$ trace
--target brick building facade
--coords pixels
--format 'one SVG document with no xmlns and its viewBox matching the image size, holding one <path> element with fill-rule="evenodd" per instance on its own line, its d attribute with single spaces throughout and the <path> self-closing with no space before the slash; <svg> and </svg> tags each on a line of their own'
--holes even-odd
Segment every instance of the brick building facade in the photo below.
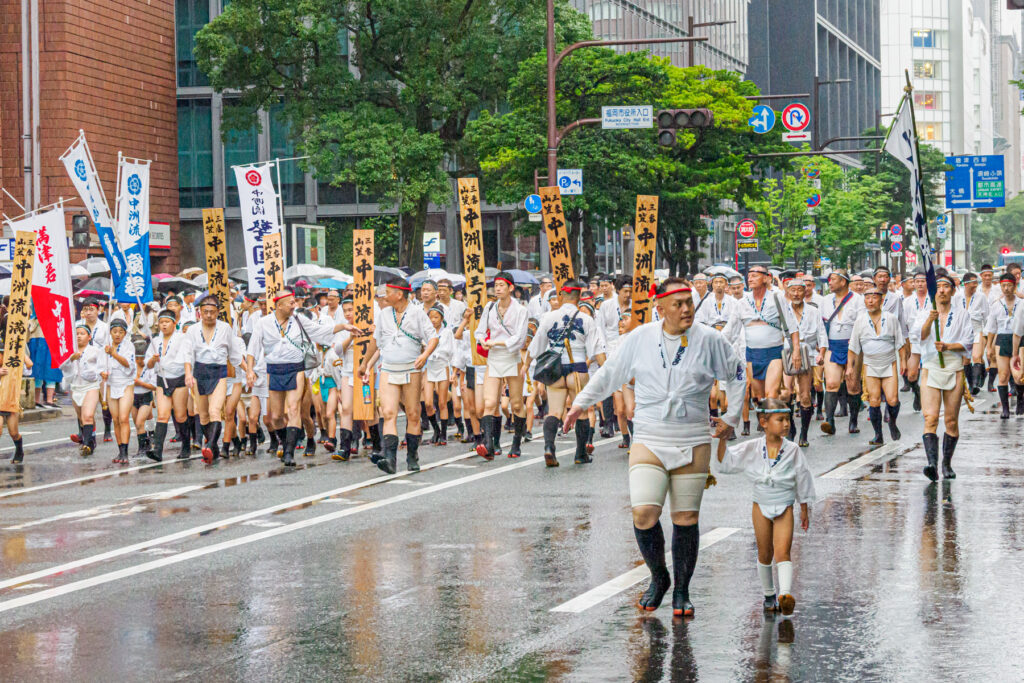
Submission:
<svg viewBox="0 0 1024 683">
<path fill-rule="evenodd" d="M 24 0 L 39 9 L 39 115 L 38 138 L 40 148 L 39 207 L 57 201 L 60 196 L 71 200 L 67 206 L 82 207 L 59 157 L 84 129 L 113 214 L 115 210 L 117 157 L 119 151 L 130 157 L 152 160 L 150 220 L 171 224 L 171 250 L 152 250 L 152 271 L 175 272 L 179 269 L 177 123 L 175 65 L 175 8 L 171 0 Z M 22 0 L 0 0 L 0 182 L 19 201 L 24 201 L 25 190 L 22 136 Z M 12 217 L 22 212 L 8 197 L 0 195 L 0 210 Z M 72 249 L 72 261 L 86 257 L 85 249 Z M 83 211 L 68 210 L 69 235 L 72 216 Z M 103 254 L 98 247 L 88 250 L 89 255 Z"/>
</svg>

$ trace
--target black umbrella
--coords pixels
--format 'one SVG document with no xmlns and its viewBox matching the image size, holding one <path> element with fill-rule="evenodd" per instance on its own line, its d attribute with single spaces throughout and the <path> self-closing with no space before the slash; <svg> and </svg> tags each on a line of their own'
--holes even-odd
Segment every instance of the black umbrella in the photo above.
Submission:
<svg viewBox="0 0 1024 683">
<path fill-rule="evenodd" d="M 228 278 L 243 283 L 248 283 L 248 271 L 246 267 L 240 267 L 228 271 Z"/>
<path fill-rule="evenodd" d="M 170 292 L 179 293 L 186 290 L 193 290 L 197 289 L 196 283 L 187 279 L 176 277 L 171 277 L 159 281 L 156 285 L 156 289 L 161 292 Z"/>
<path fill-rule="evenodd" d="M 77 285 L 77 290 L 91 290 L 99 292 L 110 292 L 112 289 L 112 281 L 110 278 L 102 277 L 92 277 Z"/>
<path fill-rule="evenodd" d="M 396 268 L 381 266 L 374 266 L 374 284 L 377 285 L 386 283 L 396 277 L 405 280 L 409 277 L 402 271 Z"/>
</svg>

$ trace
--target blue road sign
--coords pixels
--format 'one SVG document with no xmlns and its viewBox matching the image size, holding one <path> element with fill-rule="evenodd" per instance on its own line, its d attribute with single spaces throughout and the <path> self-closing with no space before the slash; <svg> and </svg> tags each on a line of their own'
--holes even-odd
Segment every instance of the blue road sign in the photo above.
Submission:
<svg viewBox="0 0 1024 683">
<path fill-rule="evenodd" d="M 765 134 L 769 132 L 774 128 L 776 121 L 776 114 L 768 105 L 758 105 L 753 108 L 754 115 L 748 120 L 748 125 L 752 127 L 757 134 Z"/>
<path fill-rule="evenodd" d="M 901 242 L 891 242 L 890 248 L 893 253 L 897 253 L 902 250 L 903 246 Z"/>
<path fill-rule="evenodd" d="M 946 156 L 946 163 L 954 168 L 946 173 L 946 194 L 945 207 L 950 209 L 996 208 L 1005 206 L 1005 190 L 1004 159 L 1003 155 L 984 155 L 980 156 Z"/>
<path fill-rule="evenodd" d="M 936 233 L 938 239 L 946 240 L 948 233 L 947 223 L 938 223 Z"/>
<path fill-rule="evenodd" d="M 531 194 L 525 198 L 524 204 L 526 211 L 530 213 L 540 213 L 542 209 L 541 197 L 537 194 Z"/>
<path fill-rule="evenodd" d="M 891 234 L 895 237 L 902 235 L 903 228 L 900 224 L 895 224 L 890 227 Z"/>
</svg>

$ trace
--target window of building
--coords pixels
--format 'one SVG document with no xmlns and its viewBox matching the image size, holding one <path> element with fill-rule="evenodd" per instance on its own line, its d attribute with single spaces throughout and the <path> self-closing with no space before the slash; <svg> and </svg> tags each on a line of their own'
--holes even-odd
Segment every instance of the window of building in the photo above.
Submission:
<svg viewBox="0 0 1024 683">
<path fill-rule="evenodd" d="M 914 77 L 929 79 L 940 78 L 940 62 L 929 60 L 915 60 L 914 65 Z"/>
<path fill-rule="evenodd" d="M 194 53 L 195 42 L 194 38 L 196 33 L 210 21 L 209 0 L 176 0 L 176 46 L 178 87 L 187 87 L 209 85 L 206 76 L 198 68 Z"/>
<path fill-rule="evenodd" d="M 939 94 L 934 92 L 924 91 L 914 91 L 914 100 L 915 106 L 924 109 L 939 109 Z"/>
<path fill-rule="evenodd" d="M 928 141 L 943 140 L 941 123 L 927 122 L 925 123 L 918 123 L 917 126 L 918 135 L 919 139 Z"/>
<path fill-rule="evenodd" d="M 297 156 L 294 143 L 290 138 L 289 131 L 289 126 L 284 116 L 283 105 L 275 105 L 270 108 L 270 126 L 271 158 L 289 158 Z M 304 175 L 299 161 L 287 161 L 280 164 L 280 173 L 281 185 L 279 189 L 284 205 L 305 205 L 305 182 Z"/>
<path fill-rule="evenodd" d="M 926 30 L 914 30 L 912 34 L 912 43 L 913 47 L 928 48 L 937 47 L 935 37 L 935 31 L 928 29 Z"/>
<path fill-rule="evenodd" d="M 213 137 L 211 103 L 209 99 L 179 99 L 177 103 L 178 134 L 179 194 L 179 205 L 183 208 L 204 208 L 213 206 L 213 178 L 212 157 Z"/>
<path fill-rule="evenodd" d="M 246 130 L 238 130 L 227 128 L 222 122 L 225 187 L 225 205 L 229 207 L 238 207 L 239 203 L 236 176 L 231 166 L 254 163 L 259 160 L 258 153 L 258 130 L 255 123 Z M 224 106 L 227 110 L 231 105 L 231 100 L 225 100 Z"/>
</svg>

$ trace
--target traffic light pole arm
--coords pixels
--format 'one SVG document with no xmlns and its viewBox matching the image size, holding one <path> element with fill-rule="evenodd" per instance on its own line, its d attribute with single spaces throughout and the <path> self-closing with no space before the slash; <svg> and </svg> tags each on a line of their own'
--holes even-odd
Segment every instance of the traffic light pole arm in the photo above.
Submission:
<svg viewBox="0 0 1024 683">
<path fill-rule="evenodd" d="M 707 37 L 677 37 L 675 38 L 653 38 L 613 40 L 594 40 L 582 41 L 569 45 L 557 54 L 552 66 L 552 70 L 556 69 L 562 60 L 569 54 L 581 47 L 647 44 L 682 43 L 706 42 L 710 39 Z"/>
<path fill-rule="evenodd" d="M 583 118 L 575 121 L 562 128 L 557 132 L 555 146 L 557 148 L 568 133 L 577 128 L 584 125 L 593 125 L 600 124 L 603 120 L 600 118 Z"/>
<path fill-rule="evenodd" d="M 745 155 L 745 159 L 749 160 L 751 159 L 781 157 L 820 156 L 856 154 L 867 153 L 881 153 L 883 150 L 879 148 L 867 148 L 865 149 L 845 150 L 807 151 L 802 151 L 782 153 L 775 153 L 755 154 Z"/>
</svg>

